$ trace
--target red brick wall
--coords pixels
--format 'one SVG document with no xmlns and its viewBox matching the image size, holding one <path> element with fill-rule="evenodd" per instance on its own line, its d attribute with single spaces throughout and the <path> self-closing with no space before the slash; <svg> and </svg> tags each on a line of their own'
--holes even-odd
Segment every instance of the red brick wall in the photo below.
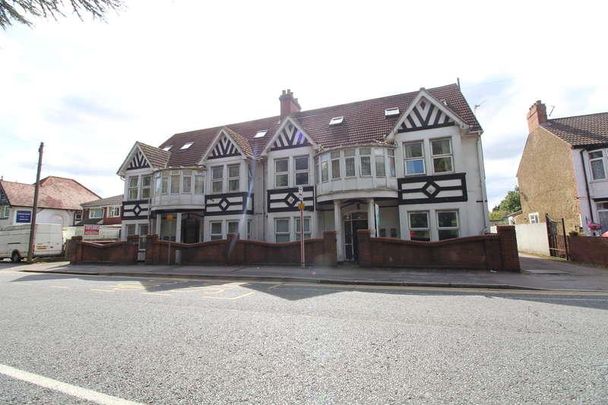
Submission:
<svg viewBox="0 0 608 405">
<path fill-rule="evenodd" d="M 503 271 L 520 271 L 518 252 L 514 226 L 499 226 L 497 234 L 459 238 L 435 242 L 408 241 L 390 238 L 371 238 L 368 230 L 358 230 L 359 250 L 359 262 L 361 266 L 370 267 L 439 268 L 470 269 L 491 269 Z"/>
<path fill-rule="evenodd" d="M 572 261 L 595 264 L 608 267 L 608 238 L 598 237 L 576 236 L 568 236 L 569 255 Z"/>
<path fill-rule="evenodd" d="M 139 236 L 129 236 L 127 241 L 122 241 L 102 244 L 91 242 L 86 242 L 82 240 L 82 236 L 76 236 L 72 238 L 66 251 L 69 259 L 72 264 L 100 263 L 123 264 L 136 264 L 138 252 Z"/>
<path fill-rule="evenodd" d="M 260 265 L 283 264 L 293 265 L 300 263 L 300 242 L 275 243 L 238 239 L 236 235 L 230 234 L 227 239 L 191 244 L 176 243 L 159 240 L 156 235 L 149 236 L 146 257 L 146 264 L 175 264 L 176 250 L 181 254 L 181 264 L 187 265 L 200 264 L 231 265 L 262 264 Z M 307 265 L 336 265 L 336 232 L 325 232 L 322 239 L 305 239 L 305 256 Z"/>
</svg>

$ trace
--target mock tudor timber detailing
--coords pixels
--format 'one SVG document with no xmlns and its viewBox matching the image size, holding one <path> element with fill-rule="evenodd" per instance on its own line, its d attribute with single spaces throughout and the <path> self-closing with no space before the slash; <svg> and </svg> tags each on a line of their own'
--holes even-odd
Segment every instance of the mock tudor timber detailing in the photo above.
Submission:
<svg viewBox="0 0 608 405">
<path fill-rule="evenodd" d="M 410 177 L 398 179 L 398 192 L 399 204 L 424 204 L 429 203 L 460 202 L 467 201 L 466 173 L 456 173 L 454 174 Z"/>
<path fill-rule="evenodd" d="M 144 168 L 148 168 L 150 167 L 147 161 L 147 160 L 143 154 L 139 149 L 136 154 L 133 157 L 126 170 L 132 170 Z"/>
<path fill-rule="evenodd" d="M 298 130 L 296 126 L 289 122 L 282 130 L 276 140 L 273 144 L 271 150 L 277 150 L 293 148 L 301 147 L 310 146 L 308 140 L 300 130 Z"/>
<path fill-rule="evenodd" d="M 248 214 L 253 214 L 253 199 L 254 195 L 246 192 L 237 192 L 233 193 L 229 193 L 210 195 L 205 196 L 205 215 L 210 216 L 241 214 L 245 213 Z"/>
<path fill-rule="evenodd" d="M 451 118 L 435 105 L 422 97 L 419 102 L 412 110 L 405 119 L 398 130 L 399 133 L 427 129 L 451 126 L 456 123 Z"/>
<path fill-rule="evenodd" d="M 298 194 L 298 187 L 293 188 L 288 188 L 269 190 L 267 192 L 268 212 L 283 212 L 298 211 L 298 205 L 299 201 Z M 314 211 L 314 205 L 315 199 L 314 186 L 305 186 L 303 189 L 303 199 L 306 211 Z"/>
<path fill-rule="evenodd" d="M 210 159 L 215 159 L 227 157 L 238 156 L 240 155 L 236 147 L 228 137 L 224 135 L 220 139 L 216 144 L 213 149 L 209 158 Z"/>
<path fill-rule="evenodd" d="M 124 201 L 122 204 L 122 219 L 132 220 L 139 219 L 147 219 L 149 211 L 149 200 L 145 199 L 144 200 L 140 200 Z"/>
</svg>

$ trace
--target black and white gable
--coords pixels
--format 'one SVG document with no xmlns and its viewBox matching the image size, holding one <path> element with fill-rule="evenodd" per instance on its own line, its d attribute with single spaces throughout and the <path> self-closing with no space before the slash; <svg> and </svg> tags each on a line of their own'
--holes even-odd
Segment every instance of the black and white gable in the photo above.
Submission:
<svg viewBox="0 0 608 405">
<path fill-rule="evenodd" d="M 290 117 L 279 127 L 279 129 L 267 146 L 267 150 L 274 151 L 303 147 L 310 147 L 314 145 L 310 137 L 300 128 L 298 126 Z"/>
<path fill-rule="evenodd" d="M 421 91 L 399 121 L 396 132 L 400 133 L 459 125 L 465 124 L 441 102 L 436 100 L 425 91 Z"/>
<path fill-rule="evenodd" d="M 245 156 L 242 150 L 239 146 L 234 137 L 231 136 L 229 131 L 223 129 L 218 132 L 214 141 L 203 155 L 201 162 L 205 160 L 226 158 L 228 157 Z"/>
<path fill-rule="evenodd" d="M 144 168 L 148 168 L 151 166 L 150 165 L 141 150 L 138 149 L 134 155 L 132 157 L 126 170 L 135 170 Z"/>
</svg>

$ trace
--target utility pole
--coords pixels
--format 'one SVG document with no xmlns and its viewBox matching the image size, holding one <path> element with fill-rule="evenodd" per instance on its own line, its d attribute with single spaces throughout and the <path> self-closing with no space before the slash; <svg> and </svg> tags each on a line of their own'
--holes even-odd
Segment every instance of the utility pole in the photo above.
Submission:
<svg viewBox="0 0 608 405">
<path fill-rule="evenodd" d="M 39 154 L 35 187 L 34 193 L 33 210 L 32 208 L 31 223 L 28 250 L 27 262 L 31 264 L 33 256 L 34 241 L 36 220 L 36 216 L 38 204 L 39 186 L 41 170 L 43 151 L 44 144 L 42 141 L 38 150 Z"/>
</svg>

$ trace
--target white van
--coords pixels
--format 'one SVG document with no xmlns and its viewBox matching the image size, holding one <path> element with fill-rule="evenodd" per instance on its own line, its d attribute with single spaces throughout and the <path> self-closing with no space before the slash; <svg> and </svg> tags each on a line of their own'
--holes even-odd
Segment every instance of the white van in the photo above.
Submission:
<svg viewBox="0 0 608 405">
<path fill-rule="evenodd" d="M 23 258 L 27 257 L 28 253 L 30 230 L 31 225 L 14 225 L 5 227 L 0 229 L 0 259 L 9 258 L 14 262 L 18 262 Z M 63 254 L 63 244 L 62 225 L 58 224 L 46 224 L 42 223 L 36 225 L 34 241 L 34 248 L 33 257 L 58 256 Z"/>
</svg>

